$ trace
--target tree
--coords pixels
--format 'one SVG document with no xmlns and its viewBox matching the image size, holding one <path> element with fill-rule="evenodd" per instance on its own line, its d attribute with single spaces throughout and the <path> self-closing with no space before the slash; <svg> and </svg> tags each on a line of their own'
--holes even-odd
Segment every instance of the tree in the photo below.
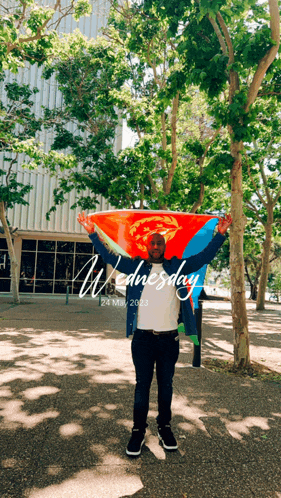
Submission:
<svg viewBox="0 0 281 498">
<path fill-rule="evenodd" d="M 56 30 L 61 22 L 66 16 L 72 15 L 76 21 L 82 16 L 90 14 L 92 7 L 87 0 L 71 0 L 64 6 L 61 0 L 54 1 L 52 5 L 43 6 L 41 2 L 37 2 L 33 0 L 14 0 L 10 5 L 2 3 L 0 6 L 0 37 L 1 41 L 0 56 L 0 71 L 7 69 L 15 73 L 17 72 L 19 67 L 24 67 L 27 60 L 30 64 L 35 64 L 42 65 L 47 59 L 53 55 L 58 38 Z"/>
<path fill-rule="evenodd" d="M 265 306 L 265 296 L 271 257 L 271 251 L 273 232 L 278 233 L 278 224 L 281 220 L 281 206 L 280 202 L 281 190 L 280 182 L 281 180 L 281 158 L 280 154 L 281 150 L 280 142 L 281 134 L 281 125 L 278 99 L 274 95 L 271 99 L 264 102 L 262 97 L 259 98 L 260 111 L 256 117 L 257 137 L 252 144 L 247 147 L 247 156 L 245 153 L 245 160 L 246 166 L 244 174 L 245 186 L 245 193 L 244 198 L 247 210 L 247 214 L 256 218 L 262 226 L 265 233 L 265 237 L 262 243 L 263 249 L 260 272 L 256 309 L 263 310 Z"/>
<path fill-rule="evenodd" d="M 19 67 L 24 67 L 26 63 L 41 65 L 56 54 L 56 46 L 59 39 L 56 30 L 64 17 L 71 15 L 77 20 L 84 15 L 89 15 L 92 8 L 87 0 L 72 0 L 63 7 L 61 0 L 57 0 L 53 5 L 43 6 L 32 0 L 14 0 L 10 5 L 2 3 L 0 7 L 0 81 L 4 81 L 4 69 L 17 74 Z M 12 207 L 16 204 L 26 204 L 25 196 L 31 189 L 31 185 L 24 185 L 17 181 L 17 176 L 13 169 L 21 152 L 33 157 L 39 149 L 34 139 L 42 124 L 41 120 L 36 118 L 32 110 L 33 103 L 32 97 L 38 90 L 14 82 L 5 84 L 6 94 L 0 105 L 0 150 L 3 155 L 3 167 L 0 171 L 2 183 L 0 187 L 0 217 L 7 243 L 11 266 L 11 287 L 14 303 L 19 303 L 17 264 L 11 234 L 6 214 L 7 208 Z M 60 162 L 60 157 L 53 154 L 49 158 L 49 162 L 53 161 L 56 156 Z"/>
<path fill-rule="evenodd" d="M 280 302 L 281 290 L 281 266 L 280 262 L 281 254 L 281 248 L 280 241 L 281 240 L 277 241 L 277 247 L 275 250 L 275 254 L 279 253 L 279 257 L 274 262 L 271 267 L 271 270 L 269 274 L 268 285 L 270 291 L 275 298 L 276 298 L 277 302 Z"/>
<path fill-rule="evenodd" d="M 62 108 L 46 112 L 48 119 L 52 116 L 56 135 L 52 148 L 56 150 L 69 150 L 77 160 L 77 167 L 73 170 L 60 172 L 60 182 L 54 196 L 55 205 L 65 201 L 67 192 L 75 188 L 77 192 L 76 202 L 72 207 L 79 205 L 85 210 L 94 207 L 97 201 L 96 196 L 102 194 L 114 207 L 133 207 L 166 208 L 182 211 L 204 209 L 204 190 L 214 198 L 213 171 L 205 169 L 209 161 L 208 152 L 215 143 L 221 128 L 214 129 L 212 125 L 214 119 L 207 115 L 205 100 L 196 88 L 167 91 L 167 83 L 171 74 L 179 68 L 174 59 L 175 48 L 171 40 L 167 45 L 167 27 L 154 15 L 144 17 L 139 9 L 124 6 L 111 11 L 103 37 L 95 41 L 69 34 L 60 48 L 59 55 L 45 71 L 46 79 L 54 72 L 64 99 Z M 126 148 L 116 156 L 113 152 L 113 139 L 118 120 L 126 118 L 128 125 L 137 134 L 137 142 L 133 148 Z M 73 122 L 74 132 L 69 133 L 68 123 Z M 84 192 L 87 187 L 93 196 L 85 196 Z M 219 195 L 223 198 L 223 187 Z"/>
<path fill-rule="evenodd" d="M 19 303 L 18 282 L 18 263 L 15 254 L 13 244 L 6 213 L 7 209 L 12 207 L 16 204 L 27 204 L 25 197 L 32 188 L 30 185 L 24 185 L 17 181 L 17 174 L 13 170 L 13 166 L 17 163 L 19 154 L 23 151 L 26 145 L 30 148 L 36 148 L 34 141 L 36 134 L 41 129 L 41 121 L 36 118 L 32 110 L 33 105 L 32 96 L 39 91 L 37 88 L 32 89 L 27 85 L 19 85 L 17 82 L 5 83 L 5 95 L 4 100 L 0 104 L 0 149 L 3 159 L 3 166 L 0 170 L 0 174 L 2 181 L 0 188 L 0 220 L 2 224 L 7 243 L 11 269 L 11 289 L 13 297 L 15 303 Z"/>
<path fill-rule="evenodd" d="M 278 0 L 269 0 L 261 4 L 251 0 L 243 2 L 239 0 L 203 0 L 189 1 L 177 4 L 170 0 L 153 3 L 159 14 L 169 19 L 169 29 L 172 37 L 177 34 L 180 40 L 178 50 L 184 67 L 180 75 L 185 74 L 185 80 L 198 84 L 202 90 L 206 91 L 213 103 L 213 113 L 217 121 L 228 128 L 232 160 L 231 173 L 231 211 L 233 223 L 230 235 L 230 250 L 232 295 L 232 314 L 234 334 L 234 362 L 237 367 L 249 366 L 249 338 L 245 296 L 243 250 L 243 236 L 246 221 L 243 210 L 242 153 L 245 142 L 252 142 L 254 131 L 252 126 L 257 110 L 255 103 L 259 91 L 265 89 L 272 94 L 280 91 L 280 82 L 279 59 L 275 60 L 280 45 L 280 29 Z M 152 0 L 144 0 L 144 11 L 150 8 Z"/>
</svg>

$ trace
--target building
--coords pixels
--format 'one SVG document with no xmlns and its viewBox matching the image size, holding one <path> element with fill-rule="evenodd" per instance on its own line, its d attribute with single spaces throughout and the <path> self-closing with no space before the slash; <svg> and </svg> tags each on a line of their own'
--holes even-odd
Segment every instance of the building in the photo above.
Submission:
<svg viewBox="0 0 281 498">
<path fill-rule="evenodd" d="M 13 238 L 15 251 L 19 265 L 19 292 L 26 294 L 65 294 L 68 288 L 69 294 L 78 294 L 82 283 L 89 269 L 87 263 L 94 254 L 92 245 L 84 229 L 78 224 L 77 219 L 78 210 L 71 210 L 70 207 L 74 201 L 75 194 L 71 193 L 66 204 L 58 207 L 56 212 L 52 214 L 49 222 L 46 218 L 46 214 L 52 205 L 52 193 L 56 185 L 56 179 L 48 175 L 43 170 L 33 171 L 20 168 L 25 158 L 20 156 L 15 169 L 17 173 L 17 180 L 25 184 L 31 184 L 33 188 L 26 198 L 30 205 L 26 206 L 18 205 L 8 211 L 8 219 L 14 231 Z M 54 105 L 60 97 L 54 78 L 47 82 L 41 78 L 41 68 L 30 66 L 23 69 L 16 75 L 9 75 L 10 80 L 16 79 L 23 83 L 28 83 L 39 88 L 40 92 L 34 96 L 35 112 L 39 115 L 41 111 L 41 106 Z M 90 37 L 96 37 L 100 28 L 105 25 L 108 4 L 102 0 L 93 1 L 93 11 L 90 17 L 82 18 L 77 24 L 71 16 L 66 17 L 58 29 L 61 32 L 71 32 L 78 27 L 83 34 Z M 10 291 L 10 268 L 6 240 L 0 232 L 0 293 L 6 293 Z M 44 143 L 45 151 L 49 151 L 52 137 L 47 132 L 40 136 L 40 141 Z M 102 211 L 112 208 L 101 196 L 97 210 Z M 116 152 L 122 147 L 122 130 L 120 126 L 115 145 Z M 105 264 L 99 259 L 90 278 L 94 279 L 95 275 Z"/>
</svg>

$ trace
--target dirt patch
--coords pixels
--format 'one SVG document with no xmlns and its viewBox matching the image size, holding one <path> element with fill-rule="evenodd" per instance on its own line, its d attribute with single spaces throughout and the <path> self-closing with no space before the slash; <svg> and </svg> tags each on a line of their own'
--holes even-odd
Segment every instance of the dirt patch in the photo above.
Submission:
<svg viewBox="0 0 281 498">
<path fill-rule="evenodd" d="M 214 358 L 207 358 L 202 361 L 203 365 L 208 369 L 220 373 L 224 373 L 230 375 L 244 377 L 252 378 L 256 378 L 263 381 L 275 382 L 281 385 L 281 374 L 259 363 L 252 361 L 248 368 L 238 369 L 234 365 L 232 360 L 225 360 Z"/>
</svg>

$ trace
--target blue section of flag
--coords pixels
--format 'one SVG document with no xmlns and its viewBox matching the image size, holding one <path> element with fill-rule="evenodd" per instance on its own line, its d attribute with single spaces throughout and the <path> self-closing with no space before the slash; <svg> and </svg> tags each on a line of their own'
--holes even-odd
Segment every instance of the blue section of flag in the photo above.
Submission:
<svg viewBox="0 0 281 498">
<path fill-rule="evenodd" d="M 212 239 L 214 230 L 218 222 L 218 218 L 212 218 L 199 230 L 189 242 L 186 247 L 183 253 L 182 257 L 187 258 L 196 254 L 204 250 L 211 240 Z M 204 265 L 201 269 L 196 272 L 187 276 L 189 280 L 193 274 L 195 279 L 198 274 L 199 276 L 196 285 L 193 290 L 192 297 L 194 305 L 194 308 L 198 308 L 199 304 L 198 299 L 204 284 L 205 277 L 206 273 L 207 265 Z"/>
</svg>

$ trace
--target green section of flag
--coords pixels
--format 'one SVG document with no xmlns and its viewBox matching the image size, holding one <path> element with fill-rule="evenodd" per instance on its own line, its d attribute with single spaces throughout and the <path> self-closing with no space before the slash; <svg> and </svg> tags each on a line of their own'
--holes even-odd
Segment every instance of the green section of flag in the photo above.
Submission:
<svg viewBox="0 0 281 498">
<path fill-rule="evenodd" d="M 101 236 L 113 251 L 121 255 L 126 257 L 131 258 L 131 256 L 127 253 L 116 243 L 107 235 L 106 235 L 104 231 L 95 224 L 94 224 L 96 232 L 101 235 Z"/>
<path fill-rule="evenodd" d="M 196 346 L 199 346 L 200 344 L 198 340 L 198 339 L 197 335 L 189 335 L 188 337 L 191 339 Z"/>
<path fill-rule="evenodd" d="M 178 326 L 178 332 L 181 333 L 185 333 L 185 328 L 183 323 L 180 323 Z"/>
<path fill-rule="evenodd" d="M 196 335 L 189 335 L 188 337 L 190 338 L 193 343 L 197 346 L 201 345 L 200 344 L 198 340 L 198 336 Z M 185 328 L 183 323 L 180 323 L 178 326 L 178 332 L 181 333 L 185 333 Z"/>
</svg>

